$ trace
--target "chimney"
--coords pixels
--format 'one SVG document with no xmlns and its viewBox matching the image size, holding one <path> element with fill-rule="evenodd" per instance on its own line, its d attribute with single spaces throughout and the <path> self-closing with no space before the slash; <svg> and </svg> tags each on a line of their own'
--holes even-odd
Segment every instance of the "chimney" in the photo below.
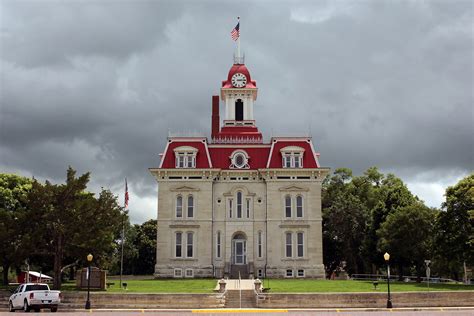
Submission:
<svg viewBox="0 0 474 316">
<path fill-rule="evenodd" d="M 219 105 L 219 96 L 215 95 L 213 96 L 212 97 L 212 122 L 211 135 L 211 139 L 213 139 L 218 136 L 218 135 L 220 131 L 220 124 Z"/>
</svg>

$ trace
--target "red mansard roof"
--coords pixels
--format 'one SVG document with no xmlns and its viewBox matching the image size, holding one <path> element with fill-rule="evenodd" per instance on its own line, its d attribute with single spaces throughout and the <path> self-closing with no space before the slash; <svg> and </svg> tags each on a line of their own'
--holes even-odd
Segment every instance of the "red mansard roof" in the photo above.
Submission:
<svg viewBox="0 0 474 316">
<path fill-rule="evenodd" d="M 174 169 L 176 161 L 173 149 L 178 147 L 187 146 L 196 148 L 198 151 L 196 158 L 196 168 L 203 169 L 209 168 L 230 169 L 231 162 L 230 157 L 234 151 L 238 150 L 245 151 L 249 157 L 249 166 L 252 170 L 268 168 L 282 168 L 282 156 L 280 150 L 285 147 L 300 147 L 304 149 L 303 160 L 303 168 L 318 168 L 320 167 L 310 139 L 301 137 L 302 138 L 273 138 L 271 144 L 207 144 L 206 138 L 170 138 L 163 154 L 160 168 L 170 169 Z"/>
<path fill-rule="evenodd" d="M 210 161 L 207 148 L 207 143 L 205 138 L 198 138 L 194 139 L 190 138 L 174 138 L 168 140 L 167 146 L 163 154 L 161 162 L 160 168 L 169 168 L 176 169 L 176 161 L 174 153 L 174 149 L 178 147 L 184 146 L 195 147 L 198 151 L 196 157 L 196 168 L 212 168 L 209 162 Z"/>
</svg>

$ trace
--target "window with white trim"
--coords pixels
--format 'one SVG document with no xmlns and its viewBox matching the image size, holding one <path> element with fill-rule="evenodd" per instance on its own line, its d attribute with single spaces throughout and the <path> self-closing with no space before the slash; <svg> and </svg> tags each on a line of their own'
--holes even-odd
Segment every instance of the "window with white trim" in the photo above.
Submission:
<svg viewBox="0 0 474 316">
<path fill-rule="evenodd" d="M 176 155 L 176 168 L 195 168 L 196 166 L 196 153 L 177 152 L 175 155 Z"/>
<path fill-rule="evenodd" d="M 257 237 L 257 257 L 260 258 L 263 256 L 263 235 L 262 231 L 259 231 Z"/>
<path fill-rule="evenodd" d="M 258 269 L 257 272 L 257 276 L 258 278 L 262 278 L 264 277 L 264 273 L 262 272 L 265 270 L 261 269 Z"/>
<path fill-rule="evenodd" d="M 285 255 L 287 258 L 291 258 L 293 256 L 292 249 L 293 244 L 292 239 L 292 234 L 291 232 L 287 232 L 285 235 Z"/>
<path fill-rule="evenodd" d="M 286 277 L 293 277 L 293 270 L 291 269 L 287 269 L 286 272 Z"/>
<path fill-rule="evenodd" d="M 249 169 L 249 165 L 248 160 L 249 162 L 249 157 L 247 153 L 245 151 L 241 150 L 235 150 L 230 157 L 231 161 L 230 169 Z"/>
<path fill-rule="evenodd" d="M 296 198 L 296 217 L 301 218 L 303 217 L 303 197 L 300 195 L 299 194 Z"/>
<path fill-rule="evenodd" d="M 186 257 L 191 258 L 193 257 L 194 246 L 193 243 L 193 234 L 192 232 L 188 232 L 187 235 L 187 245 Z"/>
<path fill-rule="evenodd" d="M 181 278 L 182 276 L 182 269 L 178 268 L 175 268 L 174 271 L 174 277 L 177 278 Z"/>
<path fill-rule="evenodd" d="M 177 258 L 181 258 L 182 256 L 182 232 L 176 232 L 175 237 L 175 257 Z"/>
<path fill-rule="evenodd" d="M 193 195 L 189 195 L 188 197 L 187 204 L 187 217 L 189 218 L 193 218 L 194 216 L 194 199 Z"/>
<path fill-rule="evenodd" d="M 289 146 L 282 148 L 280 151 L 282 155 L 282 167 L 285 168 L 303 168 L 303 158 L 304 148 L 296 146 Z"/>
<path fill-rule="evenodd" d="M 304 269 L 298 269 L 297 272 L 297 277 L 303 277 L 305 276 L 305 272 Z"/>
<path fill-rule="evenodd" d="M 291 197 L 290 195 L 286 195 L 285 198 L 285 217 L 290 218 L 292 217 L 292 204 Z"/>
<path fill-rule="evenodd" d="M 183 199 L 181 195 L 178 195 L 176 199 L 176 214 L 175 212 L 176 218 L 182 218 L 183 216 L 182 209 L 183 211 Z"/>
<path fill-rule="evenodd" d="M 190 146 L 181 146 L 174 149 L 175 156 L 176 162 L 175 164 L 176 168 L 196 168 L 196 158 L 198 151 L 199 150 L 195 148 Z"/>
<path fill-rule="evenodd" d="M 194 277 L 194 271 L 193 269 L 189 269 L 189 268 L 185 270 L 185 277 L 192 277 L 190 278 Z"/>
<path fill-rule="evenodd" d="M 302 232 L 298 232 L 297 235 L 297 257 L 302 258 L 300 257 L 304 257 L 304 233 Z"/>
<path fill-rule="evenodd" d="M 217 258 L 221 258 L 221 232 L 219 231 L 217 232 L 216 241 L 216 254 Z"/>
<path fill-rule="evenodd" d="M 236 201 L 237 199 L 237 206 L 236 204 L 237 210 L 237 218 L 242 218 L 242 192 L 238 191 Z"/>
</svg>

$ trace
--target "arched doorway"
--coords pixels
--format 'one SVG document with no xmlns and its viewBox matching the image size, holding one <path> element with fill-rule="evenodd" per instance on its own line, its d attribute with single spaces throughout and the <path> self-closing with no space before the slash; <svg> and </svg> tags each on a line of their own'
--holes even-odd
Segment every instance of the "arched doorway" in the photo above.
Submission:
<svg viewBox="0 0 474 316">
<path fill-rule="evenodd" d="M 235 103 L 235 117 L 236 121 L 243 121 L 244 117 L 244 113 L 243 102 L 241 99 L 237 99 Z"/>
<path fill-rule="evenodd" d="M 247 250 L 246 239 L 245 235 L 241 233 L 236 233 L 238 234 L 235 234 L 232 240 L 232 264 L 239 265 L 243 265 L 247 264 L 247 260 L 246 251 Z"/>
</svg>

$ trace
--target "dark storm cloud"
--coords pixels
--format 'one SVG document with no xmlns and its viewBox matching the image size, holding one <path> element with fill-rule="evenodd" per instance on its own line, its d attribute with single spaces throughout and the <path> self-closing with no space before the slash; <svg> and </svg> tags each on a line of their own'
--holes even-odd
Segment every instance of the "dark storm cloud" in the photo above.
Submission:
<svg viewBox="0 0 474 316">
<path fill-rule="evenodd" d="M 303 2 L 299 1 L 275 2 L 167 1 L 2 1 L 1 10 L 0 166 L 5 171 L 62 181 L 68 164 L 82 172 L 92 171 L 93 187 L 111 187 L 118 195 L 123 193 L 123 177 L 128 177 L 131 199 L 131 212 L 136 222 L 156 216 L 156 185 L 146 168 L 159 165 L 158 155 L 164 148 L 168 131 L 210 133 L 210 96 L 218 93 L 221 80 L 225 79 L 232 60 L 234 45 L 229 36 L 237 15 L 241 15 L 242 47 L 246 54 L 246 62 L 259 87 L 259 94 L 255 109 L 257 123 L 267 136 L 311 132 L 323 165 L 333 167 L 347 166 L 359 173 L 373 165 L 401 176 L 416 189 L 426 183 L 436 184 L 435 191 L 450 181 L 471 171 L 473 164 L 473 7 L 469 1 L 425 1 Z M 426 199 L 434 200 L 427 192 Z"/>
</svg>

